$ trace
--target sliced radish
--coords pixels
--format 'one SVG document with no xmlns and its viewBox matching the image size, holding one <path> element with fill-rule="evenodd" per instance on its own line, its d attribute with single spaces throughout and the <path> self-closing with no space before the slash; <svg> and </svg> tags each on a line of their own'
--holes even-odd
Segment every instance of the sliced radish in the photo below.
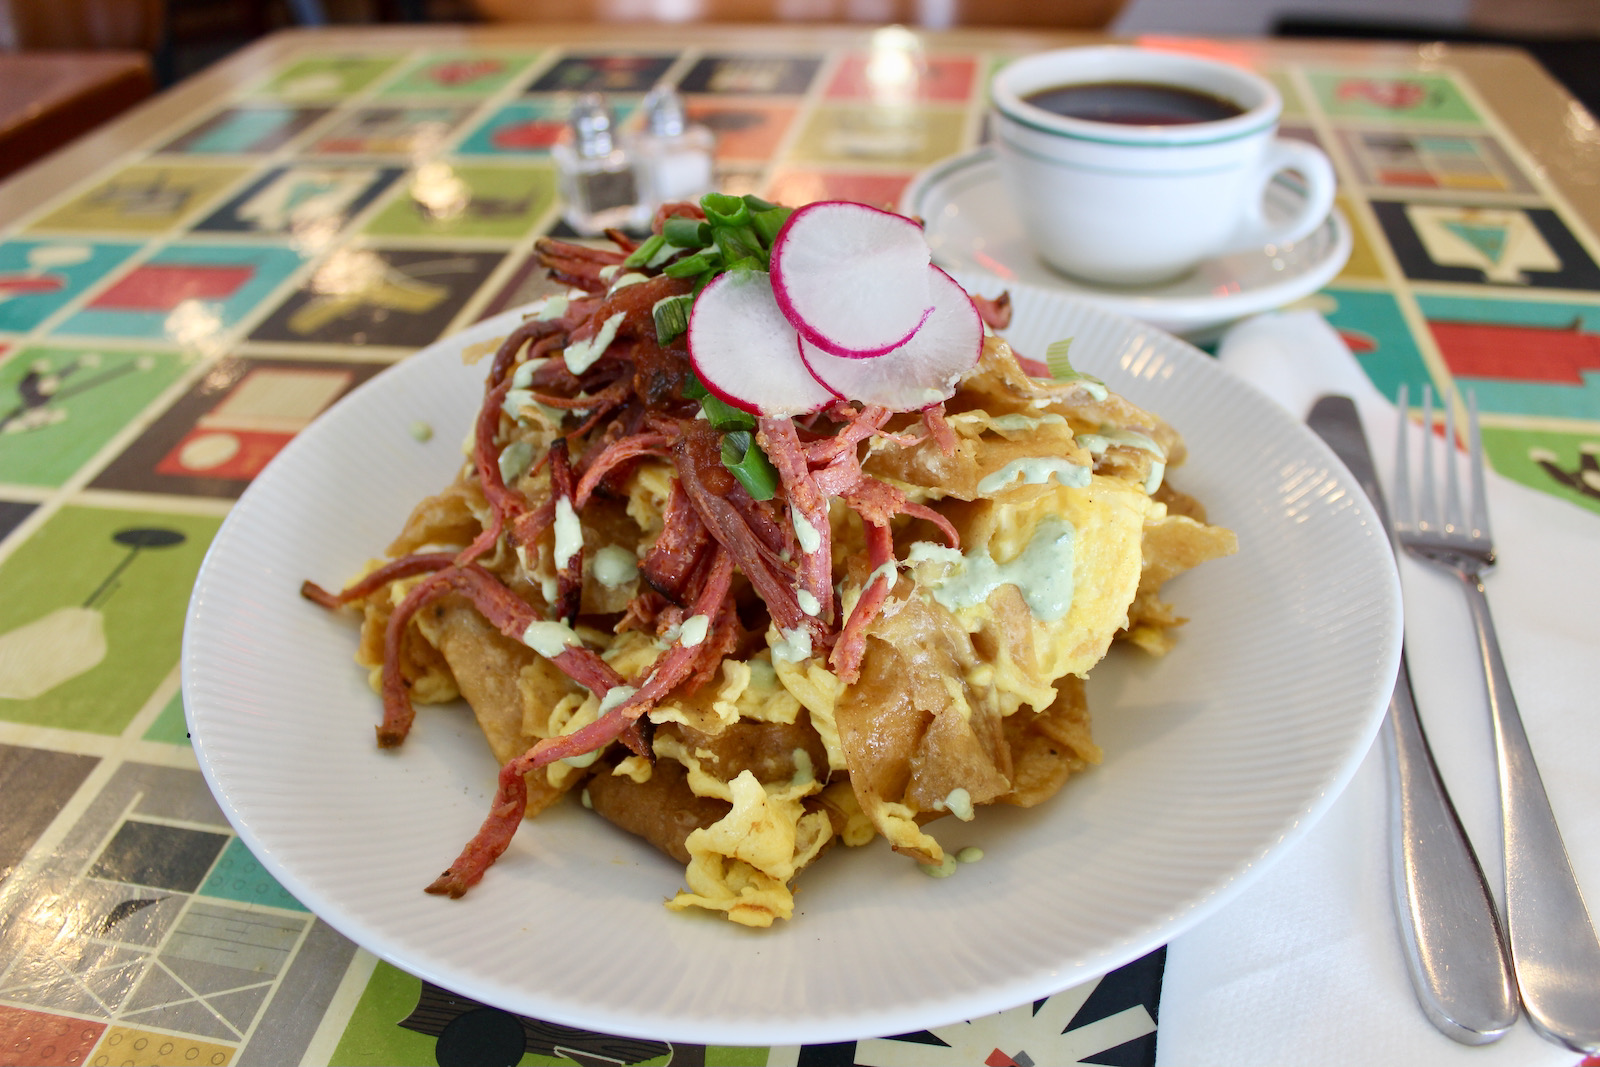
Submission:
<svg viewBox="0 0 1600 1067">
<path fill-rule="evenodd" d="M 801 337 L 798 350 L 814 377 L 838 397 L 906 411 L 923 409 L 951 397 L 961 377 L 976 364 L 981 354 L 984 336 L 982 319 L 965 290 L 937 266 L 926 267 L 934 303 L 932 312 L 910 341 L 871 360 L 844 358 L 825 352 Z"/>
<path fill-rule="evenodd" d="M 928 317 L 933 304 L 926 281 L 931 255 L 920 226 L 906 217 L 853 202 L 821 200 L 795 210 L 773 241 L 770 258 L 773 285 L 779 306 L 792 326 L 819 350 L 842 357 L 867 358 L 881 354 L 906 342 Z"/>
<path fill-rule="evenodd" d="M 835 401 L 833 395 L 812 377 L 798 353 L 798 336 L 777 305 L 768 273 L 741 269 L 720 274 L 702 290 L 694 304 L 686 335 L 692 366 L 706 388 L 722 400 L 745 411 L 762 416 L 791 416 L 812 413 Z"/>
</svg>

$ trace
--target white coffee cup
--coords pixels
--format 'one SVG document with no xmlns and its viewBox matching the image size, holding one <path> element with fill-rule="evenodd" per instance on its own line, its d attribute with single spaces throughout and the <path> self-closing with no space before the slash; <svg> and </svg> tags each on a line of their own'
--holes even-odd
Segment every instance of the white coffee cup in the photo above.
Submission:
<svg viewBox="0 0 1600 1067">
<path fill-rule="evenodd" d="M 1040 256 L 1057 270 L 1087 281 L 1128 287 L 1175 278 L 1214 255 L 1293 242 L 1314 231 L 1331 212 L 1337 181 L 1326 155 L 1310 144 L 1276 137 L 1282 97 L 1268 80 L 1231 64 L 1178 53 L 1112 46 L 1058 50 L 1021 58 L 1002 69 L 992 81 L 992 135 L 1006 189 Z M 1065 85 L 1169 85 L 1211 96 L 1237 108 L 1239 113 L 1209 120 L 1156 125 L 1071 117 L 1045 109 L 1027 98 Z M 1290 218 L 1267 218 L 1264 199 L 1269 183 L 1289 170 L 1298 173 L 1305 195 Z"/>
</svg>

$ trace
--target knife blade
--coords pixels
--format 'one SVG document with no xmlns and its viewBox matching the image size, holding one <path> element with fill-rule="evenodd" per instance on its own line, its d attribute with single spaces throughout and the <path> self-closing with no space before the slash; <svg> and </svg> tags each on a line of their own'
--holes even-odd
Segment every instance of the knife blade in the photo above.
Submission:
<svg viewBox="0 0 1600 1067">
<path fill-rule="evenodd" d="M 1390 774 L 1391 881 L 1408 970 L 1424 1014 L 1444 1034 L 1465 1045 L 1492 1043 L 1505 1034 L 1518 1018 L 1519 1002 L 1505 936 L 1489 887 L 1439 774 L 1417 711 L 1404 649 L 1384 728 L 1386 760 Z M 1392 529 L 1356 405 L 1348 396 L 1323 396 L 1314 405 L 1306 421 L 1350 471 L 1372 505 L 1386 538 Z"/>
</svg>

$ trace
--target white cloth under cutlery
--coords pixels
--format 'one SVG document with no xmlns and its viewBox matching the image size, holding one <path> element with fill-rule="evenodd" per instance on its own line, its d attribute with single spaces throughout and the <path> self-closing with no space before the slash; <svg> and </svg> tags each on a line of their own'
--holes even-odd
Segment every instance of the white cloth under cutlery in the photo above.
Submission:
<svg viewBox="0 0 1600 1067">
<path fill-rule="evenodd" d="M 1375 745 L 1347 790 L 1307 836 L 1221 910 L 1170 943 L 1159 1019 L 1158 1063 L 1175 1067 L 1377 1064 L 1572 1067 L 1585 1058 L 1538 1037 L 1524 1019 L 1497 1044 L 1474 1048 L 1457 1044 L 1434 1029 L 1418 1006 L 1407 977 L 1390 890 L 1386 776 L 1381 743 Z M 1500 564 L 1485 580 L 1512 685 L 1591 915 L 1600 913 L 1600 515 L 1491 474 L 1488 480 L 1489 511 Z M 1420 712 L 1444 778 L 1497 898 L 1501 899 L 1501 856 L 1496 779 L 1483 680 L 1461 589 L 1456 580 L 1403 558 L 1408 654 Z M 1234 327 L 1219 346 L 1219 362 L 1303 418 L 1318 395 L 1342 392 L 1356 399 L 1386 492 L 1392 492 L 1396 409 L 1377 392 L 1338 335 L 1313 311 L 1263 315 Z"/>
</svg>

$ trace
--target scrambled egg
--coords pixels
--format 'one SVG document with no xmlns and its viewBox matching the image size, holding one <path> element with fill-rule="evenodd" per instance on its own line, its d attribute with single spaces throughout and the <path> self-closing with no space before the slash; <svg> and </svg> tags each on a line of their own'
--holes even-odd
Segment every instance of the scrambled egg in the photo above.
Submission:
<svg viewBox="0 0 1600 1067">
<path fill-rule="evenodd" d="M 691 695 L 673 694 L 652 709 L 654 762 L 623 753 L 566 760 L 532 773 L 530 813 L 574 788 L 599 812 L 684 860 L 686 888 L 667 902 L 673 910 L 706 909 L 758 928 L 792 916 L 794 877 L 836 841 L 859 846 L 880 835 L 896 850 L 935 868 L 947 859 L 929 824 L 948 814 L 964 820 L 985 803 L 1039 804 L 1100 755 L 1090 735 L 1081 681 L 1119 637 L 1159 655 L 1181 621 L 1160 598 L 1161 584 L 1182 570 L 1235 549 L 1232 533 L 1206 524 L 1195 502 L 1165 486 L 1166 472 L 1183 461 L 1183 443 L 1167 424 L 1088 381 L 1039 384 L 1022 373 L 1004 342 L 990 338 L 983 358 L 945 408 L 956 448 L 880 437 L 871 441 L 861 467 L 947 518 L 960 534 L 960 550 L 947 547 L 929 522 L 899 519 L 894 529 L 897 570 L 886 607 L 868 630 L 860 677 L 850 685 L 775 630 L 723 659 L 718 674 Z M 453 697 L 457 679 L 503 761 L 537 739 L 571 732 L 602 715 L 601 701 L 525 649 L 478 629 L 473 639 L 518 663 L 509 695 L 489 693 L 473 672 L 507 669 L 499 660 L 456 653 L 449 629 L 470 624 L 449 613 L 429 620 L 410 655 L 421 699 Z M 607 529 L 584 528 L 586 546 L 612 544 L 641 558 L 662 527 L 674 476 L 670 464 L 647 458 L 629 475 L 627 499 Z M 870 582 L 859 521 L 847 508 L 834 507 L 832 532 L 842 613 Z M 665 645 L 652 634 L 583 632 L 582 636 L 626 679 L 644 670 Z M 459 486 L 401 540 L 441 539 L 481 502 Z M 586 575 L 584 597 L 615 610 L 631 596 Z M 386 605 L 368 604 L 368 634 L 380 633 Z M 553 576 L 542 549 L 535 575 Z"/>
</svg>

